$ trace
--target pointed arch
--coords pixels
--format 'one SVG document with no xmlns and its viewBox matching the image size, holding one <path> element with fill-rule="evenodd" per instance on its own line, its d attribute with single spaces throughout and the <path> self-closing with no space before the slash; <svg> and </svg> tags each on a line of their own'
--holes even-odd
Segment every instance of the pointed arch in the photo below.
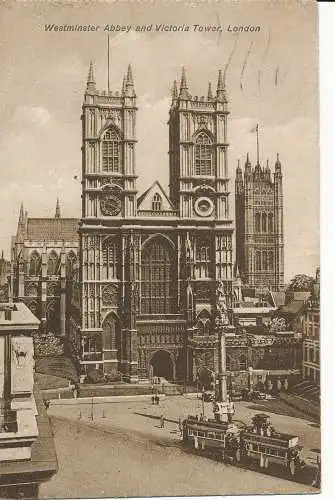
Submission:
<svg viewBox="0 0 335 500">
<path fill-rule="evenodd" d="M 172 249 L 165 239 L 160 237 L 155 237 L 145 243 L 142 250 L 141 259 L 141 312 L 145 314 L 168 314 L 173 312 L 172 279 L 173 264 Z"/>
<path fill-rule="evenodd" d="M 120 173 L 122 169 L 121 154 L 121 135 L 118 129 L 114 127 L 109 127 L 102 133 L 101 138 L 102 169 L 103 171 L 115 173 Z"/>
<path fill-rule="evenodd" d="M 211 316 L 209 312 L 205 309 L 203 309 L 199 314 L 197 318 L 197 322 L 198 334 L 201 335 L 209 335 L 210 333 L 211 320 Z"/>
<path fill-rule="evenodd" d="M 213 140 L 210 134 L 206 131 L 202 130 L 196 135 L 194 139 L 195 143 L 194 150 L 195 175 L 202 176 L 213 176 Z"/>
<path fill-rule="evenodd" d="M 103 343 L 102 347 L 104 351 L 118 351 L 120 348 L 120 325 L 119 318 L 113 313 L 111 313 L 106 316 L 102 325 L 103 331 Z"/>
<path fill-rule="evenodd" d="M 262 232 L 267 232 L 267 215 L 268 214 L 264 213 L 262 215 Z"/>
<path fill-rule="evenodd" d="M 120 245 L 118 240 L 114 237 L 111 237 L 104 240 L 102 245 L 103 261 L 103 279 L 108 279 L 115 280 L 119 279 L 120 271 Z"/>
<path fill-rule="evenodd" d="M 239 365 L 239 370 L 244 371 L 245 369 L 246 371 L 248 367 L 247 364 L 247 357 L 244 355 L 240 355 L 238 359 Z"/>
<path fill-rule="evenodd" d="M 37 251 L 33 251 L 30 257 L 29 266 L 29 275 L 32 276 L 36 276 L 40 273 L 41 263 L 41 258 Z"/>
<path fill-rule="evenodd" d="M 57 253 L 53 250 L 49 253 L 47 267 L 47 273 L 49 276 L 56 275 L 57 271 L 58 263 L 58 257 Z"/>
<path fill-rule="evenodd" d="M 255 232 L 258 233 L 261 231 L 261 217 L 260 213 L 256 213 L 255 216 Z"/>
</svg>

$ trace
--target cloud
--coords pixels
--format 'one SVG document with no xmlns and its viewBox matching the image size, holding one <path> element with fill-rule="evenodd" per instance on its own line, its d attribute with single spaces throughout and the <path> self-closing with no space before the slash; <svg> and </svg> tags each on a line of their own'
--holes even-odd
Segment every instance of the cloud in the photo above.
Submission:
<svg viewBox="0 0 335 500">
<path fill-rule="evenodd" d="M 39 125 L 44 125 L 48 123 L 51 119 L 51 115 L 47 109 L 40 106 L 32 107 L 21 105 L 15 110 L 13 119 L 14 123 L 19 123 L 17 124 L 25 125 L 29 123 L 33 123 Z"/>
</svg>

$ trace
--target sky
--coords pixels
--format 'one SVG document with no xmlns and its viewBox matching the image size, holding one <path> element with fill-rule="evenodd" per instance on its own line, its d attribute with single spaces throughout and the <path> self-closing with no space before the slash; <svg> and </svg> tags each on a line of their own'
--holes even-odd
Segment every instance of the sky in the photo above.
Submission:
<svg viewBox="0 0 335 500">
<path fill-rule="evenodd" d="M 260 159 L 263 166 L 268 158 L 272 170 L 278 153 L 282 162 L 284 194 L 285 280 L 298 273 L 314 274 L 319 262 L 319 172 L 317 11 L 315 3 L 310 1 L 248 1 L 198 2 L 162 0 L 154 2 L 48 2 L 5 2 L 0 5 L 0 157 L 1 173 L 0 196 L 0 246 L 9 257 L 10 236 L 15 233 L 21 200 L 30 217 L 53 217 L 58 196 L 63 217 L 80 217 L 81 201 L 81 184 L 73 177 L 81 175 L 81 109 L 89 65 L 93 60 L 98 90 L 107 90 L 107 32 L 104 25 L 132 25 L 129 33 L 110 32 L 110 81 L 112 90 L 120 90 L 123 76 L 131 62 L 138 100 L 136 164 L 140 194 L 157 178 L 168 191 L 168 116 L 173 79 L 179 80 L 182 66 L 186 68 L 189 90 L 192 95 L 206 95 L 209 80 L 216 89 L 218 71 L 228 65 L 226 79 L 230 113 L 228 130 L 231 212 L 234 207 L 234 179 L 238 158 L 243 164 L 248 151 L 253 163 L 256 157 L 256 137 L 252 130 L 258 122 L 260 133 Z M 92 32 L 45 32 L 45 24 L 100 24 L 100 30 Z M 155 26 L 160 23 L 191 26 L 189 32 L 155 32 Z M 228 26 L 260 25 L 260 32 L 228 32 Z M 193 32 L 194 24 L 207 26 L 220 24 L 222 32 Z M 135 32 L 136 25 L 152 25 L 152 32 Z"/>
</svg>

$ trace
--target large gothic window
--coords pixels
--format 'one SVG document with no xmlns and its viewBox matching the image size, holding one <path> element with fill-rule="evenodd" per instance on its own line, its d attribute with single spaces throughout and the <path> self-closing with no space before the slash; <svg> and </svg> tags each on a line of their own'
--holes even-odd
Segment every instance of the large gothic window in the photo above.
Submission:
<svg viewBox="0 0 335 500">
<path fill-rule="evenodd" d="M 155 211 L 160 211 L 161 209 L 162 203 L 162 199 L 159 193 L 155 193 L 154 197 L 153 195 L 152 206 L 152 210 Z"/>
<path fill-rule="evenodd" d="M 119 279 L 120 255 L 120 251 L 118 243 L 114 239 L 110 238 L 103 242 L 103 279 Z"/>
<path fill-rule="evenodd" d="M 41 259 L 39 255 L 35 250 L 31 255 L 30 259 L 29 268 L 29 275 L 32 276 L 36 276 L 39 274 L 41 265 Z"/>
<path fill-rule="evenodd" d="M 201 133 L 197 135 L 195 142 L 195 174 L 202 176 L 209 176 L 213 175 L 212 154 L 212 141 L 210 137 L 205 132 L 201 132 Z"/>
<path fill-rule="evenodd" d="M 142 275 L 141 302 L 141 312 L 145 314 L 165 314 L 173 312 L 172 283 L 172 262 L 170 250 L 165 242 L 159 239 L 155 240 L 147 244 L 142 252 L 142 267 L 141 271 Z"/>
<path fill-rule="evenodd" d="M 262 232 L 267 232 L 267 216 L 264 212 L 262 215 Z"/>
<path fill-rule="evenodd" d="M 268 231 L 272 233 L 273 231 L 273 215 L 271 212 L 268 216 Z"/>
<path fill-rule="evenodd" d="M 256 213 L 255 216 L 255 229 L 256 233 L 259 233 L 261 228 L 261 217 L 259 213 Z"/>
<path fill-rule="evenodd" d="M 57 271 L 58 259 L 56 252 L 52 251 L 49 255 L 48 259 L 47 268 L 47 273 L 49 276 L 56 275 Z"/>
<path fill-rule="evenodd" d="M 261 269 L 261 252 L 256 252 L 256 271 L 260 271 Z"/>
<path fill-rule="evenodd" d="M 109 172 L 117 173 L 121 172 L 121 140 L 120 136 L 115 129 L 108 129 L 104 134 L 102 138 L 102 170 Z"/>
<path fill-rule="evenodd" d="M 210 242 L 209 238 L 200 237 L 196 239 L 196 248 L 195 271 L 195 278 L 197 279 L 208 278 L 210 275 Z"/>
<path fill-rule="evenodd" d="M 239 370 L 247 370 L 247 360 L 246 356 L 242 355 L 239 358 Z"/>
<path fill-rule="evenodd" d="M 268 255 L 268 268 L 269 270 L 273 270 L 273 262 L 274 264 L 273 257 L 273 253 L 271 250 Z"/>
<path fill-rule="evenodd" d="M 103 350 L 116 350 L 118 347 L 119 328 L 119 324 L 118 320 L 115 316 L 111 314 L 107 318 L 104 322 L 103 327 Z"/>
</svg>

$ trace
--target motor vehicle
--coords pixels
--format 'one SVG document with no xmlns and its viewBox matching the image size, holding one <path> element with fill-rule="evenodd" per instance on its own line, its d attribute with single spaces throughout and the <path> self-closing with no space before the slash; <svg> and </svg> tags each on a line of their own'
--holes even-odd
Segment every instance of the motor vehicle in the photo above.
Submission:
<svg viewBox="0 0 335 500">
<path fill-rule="evenodd" d="M 252 393 L 251 391 L 250 398 L 252 400 L 265 400 L 266 398 L 266 394 L 259 391 L 253 391 Z"/>
<path fill-rule="evenodd" d="M 202 398 L 204 402 L 213 402 L 215 398 L 215 396 L 214 392 L 210 391 L 207 391 L 202 394 Z"/>
</svg>

